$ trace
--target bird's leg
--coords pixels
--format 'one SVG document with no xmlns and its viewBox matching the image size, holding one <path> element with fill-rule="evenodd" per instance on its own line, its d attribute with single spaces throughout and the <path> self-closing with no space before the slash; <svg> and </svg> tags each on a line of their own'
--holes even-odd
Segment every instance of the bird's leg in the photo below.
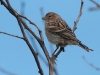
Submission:
<svg viewBox="0 0 100 75">
<path fill-rule="evenodd" d="M 61 49 L 64 53 L 65 52 L 64 47 L 60 47 L 60 51 Z"/>
<path fill-rule="evenodd" d="M 56 45 L 56 49 L 53 53 L 54 56 L 54 53 L 58 50 L 59 46 L 60 45 Z"/>
</svg>

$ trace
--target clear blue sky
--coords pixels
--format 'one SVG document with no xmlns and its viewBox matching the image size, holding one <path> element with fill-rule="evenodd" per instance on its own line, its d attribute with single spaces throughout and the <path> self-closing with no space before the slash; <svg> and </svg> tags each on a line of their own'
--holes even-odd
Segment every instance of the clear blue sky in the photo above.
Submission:
<svg viewBox="0 0 100 75">
<path fill-rule="evenodd" d="M 100 67 L 100 33 L 99 35 L 100 29 L 100 11 L 94 11 L 90 12 L 88 9 L 91 7 L 95 7 L 95 5 L 89 0 L 84 0 L 83 13 L 77 27 L 78 28 L 75 32 L 76 35 L 79 40 L 90 48 L 94 50 L 94 52 L 87 52 L 81 48 L 77 46 L 68 46 L 65 48 L 66 52 L 62 52 L 57 59 L 57 65 L 56 65 L 59 75 L 100 75 L 100 71 L 97 71 L 86 63 L 82 58 L 83 54 L 89 62 L 94 64 L 95 66 Z M 12 6 L 16 11 L 20 13 L 21 11 L 21 2 L 24 1 L 25 3 L 25 16 L 27 17 L 38 25 L 38 27 L 42 30 L 45 43 L 46 46 L 50 54 L 51 52 L 49 44 L 49 43 L 44 33 L 44 26 L 42 21 L 40 12 L 40 8 L 43 7 L 44 11 L 44 15 L 45 14 L 48 12 L 55 12 L 59 14 L 69 25 L 72 29 L 73 28 L 74 22 L 76 19 L 79 12 L 80 4 L 81 0 L 10 0 L 10 2 Z M 20 39 L 8 36 L 9 35 L 0 34 L 0 67 L 1 67 L 8 71 L 18 75 L 39 75 L 37 66 L 36 65 L 35 61 L 28 47 L 24 41 Z M 0 5 L 0 31 L 2 31 L 6 32 L 20 36 L 22 36 L 22 35 L 17 22 L 15 18 L 6 10 L 4 6 Z M 42 59 L 39 58 L 45 74 L 46 75 L 48 75 L 48 68 L 45 64 Z M 42 50 L 38 44 L 37 42 L 36 44 L 37 46 L 39 51 L 44 58 L 44 56 Z M 35 27 L 31 25 L 27 22 L 28 26 L 30 26 L 33 30 L 35 32 L 38 34 L 38 33 Z M 0 75 L 6 75 L 4 72 L 3 74 L 0 70 Z M 100 3 L 100 0 L 95 0 L 99 3 Z M 55 49 L 55 47 L 53 44 L 53 49 Z M 30 41 L 33 43 L 35 42 Z"/>
</svg>

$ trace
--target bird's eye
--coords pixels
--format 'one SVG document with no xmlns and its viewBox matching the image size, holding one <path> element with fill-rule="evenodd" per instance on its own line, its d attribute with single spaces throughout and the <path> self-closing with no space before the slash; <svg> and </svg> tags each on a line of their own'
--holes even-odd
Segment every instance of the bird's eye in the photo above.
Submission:
<svg viewBox="0 0 100 75">
<path fill-rule="evenodd" d="M 50 15 L 47 17 L 51 18 L 53 16 Z"/>
</svg>

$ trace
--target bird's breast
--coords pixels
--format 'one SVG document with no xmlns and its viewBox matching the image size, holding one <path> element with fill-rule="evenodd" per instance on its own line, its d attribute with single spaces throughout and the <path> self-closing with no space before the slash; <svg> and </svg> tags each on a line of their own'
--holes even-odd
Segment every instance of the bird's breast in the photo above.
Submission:
<svg viewBox="0 0 100 75">
<path fill-rule="evenodd" d="M 47 37 L 47 38 L 51 43 L 56 44 L 59 42 L 60 38 L 60 36 L 54 34 L 46 29 L 45 28 L 45 33 Z"/>
<path fill-rule="evenodd" d="M 65 39 L 60 37 L 60 36 L 49 31 L 47 31 L 49 30 L 45 28 L 45 33 L 47 37 L 48 40 L 52 43 L 56 45 L 58 45 L 62 47 L 64 47 L 68 44 L 67 43 Z"/>
</svg>

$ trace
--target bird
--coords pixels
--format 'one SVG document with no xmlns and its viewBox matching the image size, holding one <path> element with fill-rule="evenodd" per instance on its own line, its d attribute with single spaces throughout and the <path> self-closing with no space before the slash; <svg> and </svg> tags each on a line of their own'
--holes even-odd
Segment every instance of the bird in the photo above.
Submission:
<svg viewBox="0 0 100 75">
<path fill-rule="evenodd" d="M 48 40 L 49 41 L 53 44 L 57 45 L 56 46 L 56 48 L 55 53 L 56 51 L 60 46 L 60 50 L 61 48 L 63 52 L 64 50 L 65 52 L 64 47 L 66 47 L 68 45 L 75 45 L 79 46 L 88 52 L 92 51 L 94 51 L 86 46 L 87 45 L 81 44 L 83 43 L 79 40 L 77 38 L 74 32 L 73 31 L 68 25 L 65 21 L 65 20 L 62 19 L 61 16 L 54 12 L 48 12 L 43 18 L 42 16 L 42 20 L 46 21 L 45 22 L 45 27 L 44 25 L 45 29 L 44 27 L 45 31 L 45 33 Z"/>
</svg>

